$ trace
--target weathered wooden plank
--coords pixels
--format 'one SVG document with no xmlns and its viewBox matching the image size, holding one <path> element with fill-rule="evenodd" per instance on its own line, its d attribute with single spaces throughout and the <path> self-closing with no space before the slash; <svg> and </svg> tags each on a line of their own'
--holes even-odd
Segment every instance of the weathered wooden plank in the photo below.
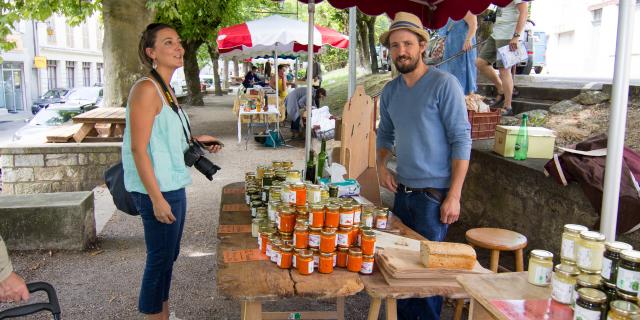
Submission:
<svg viewBox="0 0 640 320">
<path fill-rule="evenodd" d="M 73 136 L 73 140 L 76 142 L 82 142 L 85 137 L 94 129 L 94 124 L 88 123 L 84 123 Z"/>
</svg>

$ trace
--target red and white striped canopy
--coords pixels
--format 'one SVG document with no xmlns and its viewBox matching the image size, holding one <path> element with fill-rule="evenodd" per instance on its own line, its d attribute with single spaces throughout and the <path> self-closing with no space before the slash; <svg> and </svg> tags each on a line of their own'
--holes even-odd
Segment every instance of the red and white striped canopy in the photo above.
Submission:
<svg viewBox="0 0 640 320">
<path fill-rule="evenodd" d="M 217 39 L 218 49 L 221 55 L 228 57 L 233 56 L 248 57 L 269 54 L 276 49 L 278 53 L 287 53 L 306 52 L 308 41 L 308 26 L 306 22 L 287 18 L 277 15 L 224 28 L 219 31 Z M 346 49 L 349 42 L 348 37 L 334 30 L 316 25 L 314 32 L 314 51 L 319 52 L 324 45 Z"/>
</svg>

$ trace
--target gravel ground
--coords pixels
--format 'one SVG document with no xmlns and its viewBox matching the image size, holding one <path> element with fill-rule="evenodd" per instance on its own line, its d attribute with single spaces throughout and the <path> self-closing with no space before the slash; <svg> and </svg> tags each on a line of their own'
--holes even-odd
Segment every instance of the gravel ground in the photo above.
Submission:
<svg viewBox="0 0 640 320">
<path fill-rule="evenodd" d="M 208 156 L 222 168 L 211 183 L 196 170 L 192 170 L 193 184 L 187 188 L 188 212 L 180 256 L 175 265 L 170 299 L 172 311 L 181 319 L 240 319 L 240 303 L 221 296 L 216 287 L 216 237 L 221 189 L 224 185 L 241 180 L 245 171 L 253 170 L 257 165 L 277 159 L 293 159 L 297 167 L 302 166 L 304 157 L 303 142 L 295 142 L 294 148 L 282 149 L 267 149 L 249 142 L 248 150 L 237 144 L 235 116 L 231 113 L 232 96 L 217 97 L 207 96 L 204 107 L 186 107 L 196 134 L 211 134 L 221 138 L 226 146 L 221 154 Z M 144 319 L 137 311 L 137 299 L 145 258 L 145 250 L 142 225 L 139 218 L 116 212 L 106 224 L 94 249 L 83 252 L 12 252 L 11 256 L 16 271 L 29 282 L 46 281 L 54 285 L 57 290 L 63 313 L 63 319 Z M 329 310 L 336 307 L 334 301 L 319 301 L 298 298 L 274 302 L 264 302 L 265 311 L 312 310 Z M 369 305 L 369 299 L 363 292 L 346 300 L 346 319 L 365 319 Z M 451 318 L 451 306 L 444 310 L 443 319 Z M 27 319 L 49 319 L 43 314 L 24 318 Z M 44 295 L 37 295 L 36 299 L 44 299 Z M 287 128 L 282 131 L 288 137 Z M 0 310 L 8 307 L 0 305 Z"/>
</svg>

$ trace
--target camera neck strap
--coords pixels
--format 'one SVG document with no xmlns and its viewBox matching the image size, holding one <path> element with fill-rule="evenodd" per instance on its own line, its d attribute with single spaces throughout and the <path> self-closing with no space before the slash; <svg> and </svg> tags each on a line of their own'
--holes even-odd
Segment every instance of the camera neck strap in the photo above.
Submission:
<svg viewBox="0 0 640 320">
<path fill-rule="evenodd" d="M 173 110 L 178 116 L 180 120 L 185 136 L 186 141 L 188 145 L 192 144 L 193 139 L 190 134 L 192 131 L 188 120 L 182 109 L 178 107 L 166 84 L 162 78 L 156 70 L 152 68 L 151 74 L 155 80 L 159 83 L 161 87 L 166 99 Z M 182 121 L 182 117 L 179 112 L 182 111 L 185 121 Z M 186 121 L 187 128 L 188 128 L 188 132 L 184 125 Z"/>
</svg>

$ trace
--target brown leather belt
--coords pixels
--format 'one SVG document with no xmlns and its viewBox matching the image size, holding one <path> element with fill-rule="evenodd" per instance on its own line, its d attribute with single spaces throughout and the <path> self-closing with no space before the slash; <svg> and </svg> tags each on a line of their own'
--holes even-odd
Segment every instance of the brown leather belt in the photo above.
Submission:
<svg viewBox="0 0 640 320">
<path fill-rule="evenodd" d="M 398 188 L 404 192 L 407 193 L 426 193 L 430 195 L 439 202 L 441 202 L 444 200 L 444 196 L 441 191 L 438 190 L 434 188 L 411 188 L 406 186 L 402 184 L 398 184 Z"/>
</svg>

